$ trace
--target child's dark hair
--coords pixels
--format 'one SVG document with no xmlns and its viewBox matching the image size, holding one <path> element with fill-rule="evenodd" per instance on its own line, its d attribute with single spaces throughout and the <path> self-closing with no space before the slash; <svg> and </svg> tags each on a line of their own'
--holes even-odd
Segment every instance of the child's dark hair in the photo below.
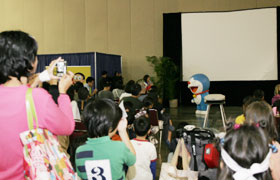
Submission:
<svg viewBox="0 0 280 180">
<path fill-rule="evenodd" d="M 125 90 L 124 88 L 125 92 L 130 93 L 132 92 L 132 87 L 135 83 L 135 81 L 134 80 L 130 80 L 130 82 L 129 80 L 125 86 Z"/>
<path fill-rule="evenodd" d="M 86 100 L 89 95 L 89 92 L 87 88 L 83 87 L 81 87 L 80 89 L 79 87 L 78 94 L 78 98 L 81 100 Z"/>
<path fill-rule="evenodd" d="M 256 89 L 253 93 L 253 97 L 257 98 L 258 99 L 263 99 L 264 97 L 264 91 L 260 89 Z"/>
<path fill-rule="evenodd" d="M 86 82 L 87 83 L 91 82 L 95 80 L 93 77 L 87 77 Z"/>
<path fill-rule="evenodd" d="M 141 87 L 138 83 L 134 83 L 136 84 L 132 85 L 131 94 L 135 96 L 138 96 L 141 91 Z"/>
<path fill-rule="evenodd" d="M 118 124 L 118 123 L 122 116 L 122 112 L 120 108 L 116 105 L 116 103 L 109 99 L 100 99 L 93 101 L 86 105 L 86 106 L 83 113 L 84 121 L 85 126 L 87 127 L 87 132 L 88 130 L 89 137 L 93 138 L 107 136 L 110 130 L 112 130 L 116 128 Z"/>
<path fill-rule="evenodd" d="M 134 120 L 134 127 L 136 135 L 141 136 L 145 136 L 148 132 L 150 130 L 151 126 L 149 119 L 144 116 L 142 116 Z"/>
<path fill-rule="evenodd" d="M 270 138 L 271 141 L 277 139 L 278 135 L 275 124 L 275 118 L 271 107 L 267 102 L 263 101 L 257 101 L 252 103 L 246 108 L 245 117 L 246 120 L 245 123 L 252 124 L 257 124 L 264 129 Z"/>
<path fill-rule="evenodd" d="M 78 92 L 80 88 L 84 87 L 83 83 L 78 81 L 78 82 L 75 83 L 74 87 L 76 92 Z"/>
<path fill-rule="evenodd" d="M 241 126 L 237 129 L 233 129 L 229 131 L 226 135 L 224 139 L 223 148 L 232 159 L 240 166 L 246 169 L 250 169 L 251 165 L 254 163 L 262 163 L 267 156 L 269 152 L 269 139 L 266 133 L 263 129 L 256 126 L 247 124 Z M 233 176 L 236 172 L 228 167 L 227 162 L 223 160 L 223 167 L 221 167 L 218 177 L 219 180 L 230 180 L 234 179 Z M 269 168 L 267 170 L 261 173 L 255 174 L 254 173 L 254 177 L 259 180 L 270 180 L 272 179 Z M 223 157 L 223 152 L 221 157 Z"/>
<path fill-rule="evenodd" d="M 154 104 L 153 99 L 154 98 L 148 96 L 144 98 L 143 102 L 143 106 L 146 108 L 150 107 L 149 106 Z"/>
<path fill-rule="evenodd" d="M 126 109 L 128 110 L 127 115 L 128 115 L 127 120 L 128 120 L 128 124 L 132 124 L 133 123 L 135 119 L 135 115 L 136 113 L 134 109 L 133 110 L 133 106 L 132 102 L 128 101 L 124 101 L 124 105 L 125 109 Z"/>
</svg>

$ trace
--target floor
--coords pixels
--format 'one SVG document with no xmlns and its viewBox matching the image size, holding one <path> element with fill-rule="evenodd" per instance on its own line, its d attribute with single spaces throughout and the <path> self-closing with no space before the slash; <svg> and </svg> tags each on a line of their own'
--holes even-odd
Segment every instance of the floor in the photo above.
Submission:
<svg viewBox="0 0 280 180">
<path fill-rule="evenodd" d="M 204 116 L 196 116 L 195 113 L 195 106 L 181 106 L 177 108 L 168 109 L 170 113 L 173 124 L 176 128 L 180 122 L 186 122 L 192 125 L 199 126 L 197 127 L 201 127 L 203 126 Z M 219 106 L 217 106 L 213 105 L 210 110 L 208 122 L 206 126 L 212 128 L 215 132 L 220 132 L 224 131 L 221 115 L 220 111 Z M 241 107 L 233 106 L 224 106 L 227 121 L 228 119 L 234 118 L 239 115 L 242 114 L 242 109 Z M 157 164 L 157 180 L 159 177 L 161 165 L 161 162 L 166 162 L 167 160 L 168 153 L 169 153 L 167 148 L 164 142 L 162 144 L 161 150 L 161 154 L 158 159 Z"/>
</svg>

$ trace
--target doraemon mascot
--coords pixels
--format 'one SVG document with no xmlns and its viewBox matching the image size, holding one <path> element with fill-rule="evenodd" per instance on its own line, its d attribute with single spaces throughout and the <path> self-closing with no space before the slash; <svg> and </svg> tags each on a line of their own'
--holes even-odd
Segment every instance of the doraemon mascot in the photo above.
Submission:
<svg viewBox="0 0 280 180">
<path fill-rule="evenodd" d="M 196 115 L 197 114 L 206 114 L 207 106 L 204 101 L 204 97 L 209 94 L 210 81 L 209 80 L 207 76 L 203 74 L 196 74 L 192 76 L 188 82 L 188 87 L 191 91 L 193 94 L 193 98 L 191 101 L 192 103 L 196 103 L 197 105 Z"/>
</svg>

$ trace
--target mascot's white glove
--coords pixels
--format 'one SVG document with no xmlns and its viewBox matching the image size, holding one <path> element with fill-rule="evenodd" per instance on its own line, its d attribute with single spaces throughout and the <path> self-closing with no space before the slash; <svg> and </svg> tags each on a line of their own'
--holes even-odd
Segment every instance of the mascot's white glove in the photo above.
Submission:
<svg viewBox="0 0 280 180">
<path fill-rule="evenodd" d="M 194 101 L 194 103 L 199 104 L 201 103 L 201 95 L 196 96 L 194 99 L 191 100 Z"/>
</svg>

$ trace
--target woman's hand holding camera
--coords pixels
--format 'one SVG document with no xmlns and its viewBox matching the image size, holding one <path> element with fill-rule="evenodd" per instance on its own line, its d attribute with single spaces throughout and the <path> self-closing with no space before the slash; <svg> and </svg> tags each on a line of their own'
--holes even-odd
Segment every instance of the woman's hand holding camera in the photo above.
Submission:
<svg viewBox="0 0 280 180">
<path fill-rule="evenodd" d="M 72 80 L 74 76 L 74 75 L 75 74 L 70 71 L 67 72 L 67 73 L 62 76 L 59 82 L 58 88 L 59 90 L 60 95 L 62 93 L 66 93 L 68 89 L 72 84 Z"/>
</svg>

